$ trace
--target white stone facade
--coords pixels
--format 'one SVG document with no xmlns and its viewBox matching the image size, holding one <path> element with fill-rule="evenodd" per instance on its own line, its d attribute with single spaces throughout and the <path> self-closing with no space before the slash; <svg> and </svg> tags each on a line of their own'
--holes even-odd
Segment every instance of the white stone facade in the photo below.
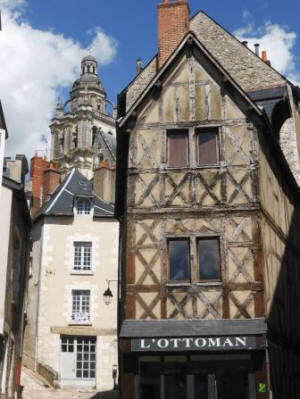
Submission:
<svg viewBox="0 0 300 399">
<path fill-rule="evenodd" d="M 101 392 L 111 390 L 114 386 L 113 369 L 118 364 L 117 349 L 117 315 L 118 241 L 119 231 L 118 222 L 113 219 L 96 219 L 90 214 L 71 217 L 45 217 L 44 222 L 35 224 L 33 228 L 33 274 L 29 284 L 28 326 L 25 335 L 25 351 L 24 364 L 35 371 L 41 365 L 49 368 L 57 378 L 58 386 L 89 387 Z M 61 341 L 61 336 L 68 337 L 96 337 L 96 375 L 94 381 L 79 378 L 69 379 L 64 379 L 62 374 Z M 71 320 L 72 306 L 72 290 L 88 290 L 90 294 L 90 321 L 81 323 L 75 322 Z M 73 270 L 74 254 L 74 242 L 90 242 L 92 247 L 92 266 L 90 271 L 84 273 Z M 112 280 L 110 287 L 113 293 L 113 299 L 111 305 L 106 305 L 103 300 L 103 294 L 108 285 L 107 280 Z"/>
</svg>

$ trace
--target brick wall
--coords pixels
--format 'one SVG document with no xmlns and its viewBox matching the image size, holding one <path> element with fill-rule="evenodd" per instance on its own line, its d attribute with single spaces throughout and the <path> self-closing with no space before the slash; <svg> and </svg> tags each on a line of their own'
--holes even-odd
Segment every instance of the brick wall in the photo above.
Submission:
<svg viewBox="0 0 300 399">
<path fill-rule="evenodd" d="M 179 0 L 171 3 L 169 0 L 163 0 L 163 3 L 158 5 L 158 67 L 160 68 L 165 62 L 180 42 L 189 29 L 189 6 L 187 0 Z"/>
</svg>

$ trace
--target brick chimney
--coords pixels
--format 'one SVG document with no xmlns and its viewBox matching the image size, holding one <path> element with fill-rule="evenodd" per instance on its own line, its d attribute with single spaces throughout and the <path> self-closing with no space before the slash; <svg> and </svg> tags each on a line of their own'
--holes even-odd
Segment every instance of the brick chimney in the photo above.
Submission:
<svg viewBox="0 0 300 399">
<path fill-rule="evenodd" d="M 190 15 L 188 0 L 162 0 L 162 3 L 158 4 L 158 69 L 162 66 L 180 42 L 189 29 Z"/>
<path fill-rule="evenodd" d="M 267 51 L 263 50 L 265 51 L 262 51 L 261 58 L 264 62 L 270 66 L 271 66 L 271 63 L 269 59 L 268 61 L 268 58 Z"/>
<path fill-rule="evenodd" d="M 43 174 L 43 203 L 48 200 L 48 196 L 52 194 L 59 185 L 60 183 L 60 172 L 56 169 L 55 169 L 53 164 L 51 163 L 49 168 L 44 171 Z"/>
<path fill-rule="evenodd" d="M 110 167 L 108 163 L 104 161 L 100 161 L 100 167 L 94 170 L 94 192 L 101 198 L 105 201 L 111 203 L 115 203 L 115 182 L 116 172 L 115 168 Z"/>
<path fill-rule="evenodd" d="M 43 191 L 44 179 L 44 172 L 51 167 L 58 170 L 58 165 L 54 164 L 50 164 L 46 157 L 41 157 L 36 154 L 31 160 L 31 170 L 32 192 L 32 213 L 35 214 L 40 208 L 42 204 L 42 200 L 44 199 Z"/>
</svg>

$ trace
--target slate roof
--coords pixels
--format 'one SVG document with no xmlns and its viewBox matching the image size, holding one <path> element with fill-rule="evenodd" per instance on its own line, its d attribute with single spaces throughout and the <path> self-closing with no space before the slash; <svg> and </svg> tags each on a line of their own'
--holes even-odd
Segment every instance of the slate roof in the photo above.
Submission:
<svg viewBox="0 0 300 399">
<path fill-rule="evenodd" d="M 242 43 L 233 35 L 220 25 L 203 11 L 200 11 L 190 18 L 190 32 L 193 32 L 201 43 L 224 69 L 232 76 L 242 89 L 246 92 L 269 89 L 279 86 L 283 86 L 287 83 L 292 84 L 288 80 L 270 65 L 267 64 L 250 49 Z M 157 53 L 143 69 L 141 73 L 134 77 L 127 87 L 122 92 L 127 92 L 126 101 L 126 111 L 128 111 L 158 72 L 157 67 Z"/>
<path fill-rule="evenodd" d="M 74 200 L 79 197 L 82 198 L 88 198 L 92 201 L 94 209 L 94 217 L 114 217 L 114 208 L 111 204 L 104 201 L 93 192 L 93 186 L 91 182 L 77 170 L 74 167 L 51 196 L 50 200 L 44 204 L 35 218 L 36 219 L 42 216 L 73 216 Z"/>
</svg>

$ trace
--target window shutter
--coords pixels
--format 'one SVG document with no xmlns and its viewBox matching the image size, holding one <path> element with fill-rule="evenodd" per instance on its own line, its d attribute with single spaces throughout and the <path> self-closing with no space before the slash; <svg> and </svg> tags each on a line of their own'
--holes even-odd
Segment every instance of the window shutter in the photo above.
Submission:
<svg viewBox="0 0 300 399">
<path fill-rule="evenodd" d="M 198 130 L 198 164 L 201 165 L 212 165 L 217 163 L 217 135 L 216 131 L 206 131 Z"/>
<path fill-rule="evenodd" d="M 168 132 L 168 166 L 173 167 L 186 167 L 188 164 L 188 132 L 184 130 L 174 130 Z"/>
</svg>

